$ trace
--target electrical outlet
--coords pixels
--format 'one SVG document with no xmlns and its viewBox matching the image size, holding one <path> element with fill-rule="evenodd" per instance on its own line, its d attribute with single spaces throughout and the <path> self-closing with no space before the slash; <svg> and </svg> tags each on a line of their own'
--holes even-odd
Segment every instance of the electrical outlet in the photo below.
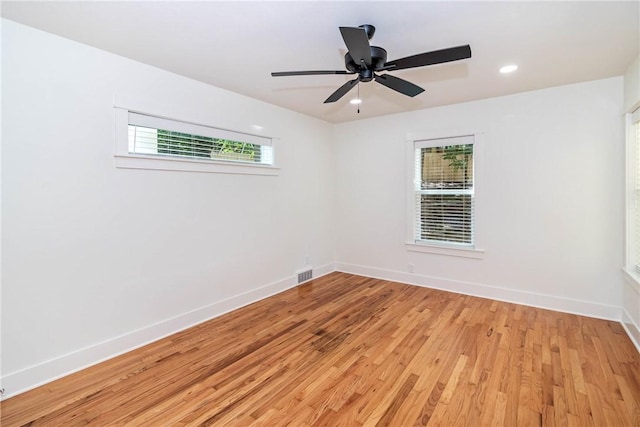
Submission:
<svg viewBox="0 0 640 427">
<path fill-rule="evenodd" d="M 309 263 L 309 256 L 305 256 L 304 259 L 304 265 L 308 265 Z"/>
<path fill-rule="evenodd" d="M 414 264 L 408 264 L 408 272 L 410 273 L 414 273 Z"/>
</svg>

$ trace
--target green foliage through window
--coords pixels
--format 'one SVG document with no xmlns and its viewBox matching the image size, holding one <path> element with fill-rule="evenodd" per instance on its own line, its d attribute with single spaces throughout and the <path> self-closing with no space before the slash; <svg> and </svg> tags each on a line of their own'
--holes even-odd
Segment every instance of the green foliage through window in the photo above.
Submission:
<svg viewBox="0 0 640 427">
<path fill-rule="evenodd" d="M 442 158 L 449 161 L 449 166 L 455 170 L 466 169 L 468 168 L 469 161 L 472 157 L 473 153 L 473 144 L 461 144 L 459 145 L 452 145 L 444 147 L 444 155 L 443 153 Z"/>
<path fill-rule="evenodd" d="M 257 144 L 207 137 L 159 129 L 157 131 L 157 146 L 158 154 L 163 154 L 177 156 L 198 157 L 205 158 L 255 162 L 260 162 L 261 146 Z"/>
</svg>

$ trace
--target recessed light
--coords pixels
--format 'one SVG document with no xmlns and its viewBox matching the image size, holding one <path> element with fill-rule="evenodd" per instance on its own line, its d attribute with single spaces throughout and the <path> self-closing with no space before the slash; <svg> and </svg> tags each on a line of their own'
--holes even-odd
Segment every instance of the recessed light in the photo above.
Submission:
<svg viewBox="0 0 640 427">
<path fill-rule="evenodd" d="M 499 71 L 504 74 L 513 72 L 517 70 L 519 66 L 515 65 L 507 65 L 502 67 L 501 67 Z"/>
<path fill-rule="evenodd" d="M 350 100 L 350 103 L 355 105 L 357 104 L 361 104 L 362 102 L 362 100 L 357 98 L 355 99 Z"/>
<path fill-rule="evenodd" d="M 257 131 L 260 131 L 264 129 L 263 126 L 257 125 L 251 125 L 252 128 Z"/>
</svg>

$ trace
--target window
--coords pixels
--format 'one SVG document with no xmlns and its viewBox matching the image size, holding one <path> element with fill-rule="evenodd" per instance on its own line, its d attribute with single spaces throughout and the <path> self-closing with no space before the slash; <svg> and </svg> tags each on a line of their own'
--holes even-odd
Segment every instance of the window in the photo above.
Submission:
<svg viewBox="0 0 640 427">
<path fill-rule="evenodd" d="M 469 137 L 454 138 L 423 141 L 418 141 L 415 146 L 415 209 L 416 207 L 414 241 L 440 244 L 473 245 L 473 210 L 474 198 L 473 175 L 473 139 Z"/>
<path fill-rule="evenodd" d="M 272 138 L 225 130 L 203 125 L 153 116 L 116 108 L 116 167 L 132 168 L 252 174 L 274 175 Z"/>
<path fill-rule="evenodd" d="M 483 251 L 477 249 L 476 218 L 476 176 L 479 134 L 441 138 L 415 138 L 409 142 L 411 181 L 411 188 L 409 195 L 408 207 L 410 214 L 410 241 L 407 245 L 409 250 L 475 258 L 481 258 Z"/>
<path fill-rule="evenodd" d="M 637 110 L 631 114 L 627 115 L 627 127 L 628 131 L 627 138 L 627 226 L 627 271 L 636 275 L 640 275 L 640 109 Z"/>
</svg>

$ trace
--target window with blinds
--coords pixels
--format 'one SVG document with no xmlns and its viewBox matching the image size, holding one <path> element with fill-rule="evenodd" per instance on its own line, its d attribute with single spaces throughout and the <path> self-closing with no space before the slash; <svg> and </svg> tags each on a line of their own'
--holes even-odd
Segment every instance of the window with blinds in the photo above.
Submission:
<svg viewBox="0 0 640 427">
<path fill-rule="evenodd" d="M 273 165 L 273 153 L 270 138 L 224 130 L 206 126 L 189 123 L 136 113 L 128 112 L 128 150 L 129 154 L 178 158 L 185 158 L 208 161 L 236 162 L 269 165 Z"/>
<path fill-rule="evenodd" d="M 473 136 L 458 137 L 420 141 L 415 141 L 415 175 L 414 179 L 415 213 L 414 240 L 418 243 L 474 247 L 474 140 Z"/>
<path fill-rule="evenodd" d="M 629 182 L 631 187 L 628 193 L 630 210 L 630 215 L 629 222 L 627 226 L 627 239 L 630 244 L 630 251 L 628 263 L 632 265 L 628 266 L 640 275 L 640 109 L 638 109 L 630 115 L 630 119 L 628 123 L 630 128 L 628 136 L 630 152 L 632 156 L 631 167 L 631 174 Z"/>
</svg>

